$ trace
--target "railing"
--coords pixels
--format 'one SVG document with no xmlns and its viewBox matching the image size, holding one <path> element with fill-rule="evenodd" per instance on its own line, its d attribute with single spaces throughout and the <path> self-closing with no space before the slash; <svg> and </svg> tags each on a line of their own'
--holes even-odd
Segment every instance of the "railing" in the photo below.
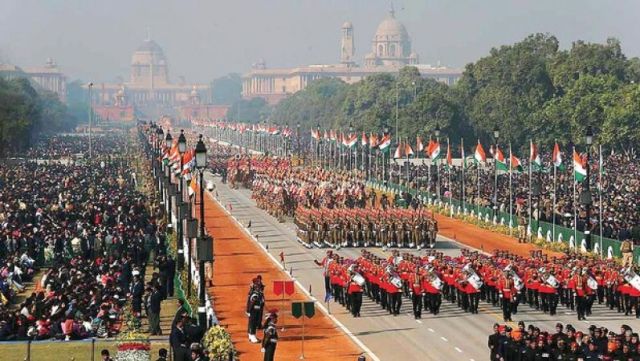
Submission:
<svg viewBox="0 0 640 361">
<path fill-rule="evenodd" d="M 451 204 L 450 212 L 456 215 L 471 215 L 479 220 L 490 224 L 494 222 L 492 209 L 467 202 L 464 203 L 457 199 L 442 197 L 439 200 L 426 192 L 391 183 L 384 184 L 377 181 L 368 181 L 367 186 L 383 192 L 398 194 L 405 192 L 418 197 L 428 205 L 441 205 L 447 207 Z M 578 248 L 584 251 L 585 239 L 585 234 L 580 231 L 543 221 L 532 220 L 530 230 L 533 237 L 544 239 L 548 242 L 564 242 L 572 249 Z M 621 257 L 621 242 L 617 240 L 601 237 L 597 234 L 591 233 L 593 253 L 601 255 L 605 258 Z M 508 228 L 511 218 L 511 227 L 515 229 L 518 225 L 518 217 L 508 213 L 497 211 L 495 223 L 504 225 Z M 638 264 L 640 257 L 640 247 L 636 247 L 633 256 L 633 264 Z"/>
</svg>

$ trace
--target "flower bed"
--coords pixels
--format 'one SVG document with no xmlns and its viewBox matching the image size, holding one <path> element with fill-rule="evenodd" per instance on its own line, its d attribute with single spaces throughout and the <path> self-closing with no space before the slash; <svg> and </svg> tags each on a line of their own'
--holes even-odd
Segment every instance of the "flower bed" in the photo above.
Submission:
<svg viewBox="0 0 640 361">
<path fill-rule="evenodd" d="M 216 325 L 210 328 L 205 334 L 202 340 L 202 343 L 205 349 L 208 350 L 212 360 L 228 360 L 231 353 L 235 358 L 235 350 L 230 335 L 224 327 Z"/>
</svg>

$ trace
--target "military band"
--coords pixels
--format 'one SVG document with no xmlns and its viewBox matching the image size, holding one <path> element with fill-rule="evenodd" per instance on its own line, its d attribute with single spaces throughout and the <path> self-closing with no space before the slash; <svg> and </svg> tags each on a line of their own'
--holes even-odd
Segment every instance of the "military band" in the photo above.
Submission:
<svg viewBox="0 0 640 361">
<path fill-rule="evenodd" d="M 357 259 L 344 258 L 335 252 L 331 252 L 332 260 L 327 268 L 330 279 L 330 291 L 334 299 L 349 310 L 354 317 L 359 317 L 363 294 L 392 315 L 399 315 L 404 296 L 411 302 L 414 319 L 421 319 L 424 311 L 435 316 L 439 313 L 443 300 L 458 307 L 466 313 L 478 314 L 480 300 L 501 309 L 505 323 L 511 321 L 521 304 L 554 316 L 559 304 L 576 308 L 578 319 L 583 320 L 591 313 L 592 304 L 597 301 L 626 315 L 635 314 L 636 318 L 640 318 L 640 278 L 633 269 L 626 268 L 618 271 L 616 264 L 598 261 L 560 258 L 548 261 L 545 257 L 524 258 L 503 251 L 489 256 L 463 249 L 459 257 L 446 256 L 441 252 L 427 248 L 423 256 L 406 253 L 401 255 L 399 250 L 393 250 L 388 258 L 382 258 L 365 249 Z"/>
</svg>

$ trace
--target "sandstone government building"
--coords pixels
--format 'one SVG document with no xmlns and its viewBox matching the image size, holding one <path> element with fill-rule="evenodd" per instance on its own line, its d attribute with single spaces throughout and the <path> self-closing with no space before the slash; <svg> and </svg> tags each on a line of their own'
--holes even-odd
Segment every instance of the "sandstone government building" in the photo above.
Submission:
<svg viewBox="0 0 640 361">
<path fill-rule="evenodd" d="M 411 48 L 411 40 L 404 25 L 396 19 L 392 9 L 387 16 L 378 26 L 371 44 L 371 52 L 365 55 L 364 62 L 362 66 L 355 62 L 354 28 L 351 22 L 345 22 L 341 29 L 341 40 L 340 63 L 311 65 L 291 68 L 268 68 L 263 60 L 258 61 L 249 72 L 243 75 L 243 97 L 247 99 L 256 98 L 263 98 L 270 104 L 275 104 L 287 96 L 303 89 L 311 82 L 317 79 L 331 77 L 340 79 L 347 83 L 355 83 L 372 74 L 381 73 L 396 73 L 403 67 L 408 65 L 415 66 L 424 78 L 431 78 L 449 85 L 453 84 L 461 77 L 461 70 L 440 66 L 433 66 L 426 64 L 420 64 L 418 55 Z"/>
</svg>

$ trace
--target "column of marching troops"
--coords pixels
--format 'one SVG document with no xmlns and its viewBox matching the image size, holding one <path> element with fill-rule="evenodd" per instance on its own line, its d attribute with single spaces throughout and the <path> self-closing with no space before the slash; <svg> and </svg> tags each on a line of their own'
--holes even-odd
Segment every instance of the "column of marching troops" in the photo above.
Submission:
<svg viewBox="0 0 640 361">
<path fill-rule="evenodd" d="M 326 292 L 351 312 L 354 317 L 359 317 L 363 294 L 393 315 L 399 315 L 403 296 L 411 300 L 414 318 L 421 319 L 423 309 L 436 316 L 439 312 L 443 300 L 456 305 L 467 313 L 477 313 L 480 300 L 502 309 L 504 321 L 512 321 L 512 315 L 517 314 L 520 304 L 555 316 L 559 304 L 576 312 L 579 320 L 585 320 L 593 311 L 593 306 L 596 302 L 625 315 L 640 318 L 640 278 L 633 267 L 620 268 L 614 261 L 599 261 L 577 257 L 573 258 L 548 258 L 535 250 L 530 258 L 519 257 L 504 251 L 498 251 L 491 257 L 466 250 L 458 257 L 450 257 L 429 248 L 424 256 L 402 254 L 397 249 L 386 259 L 377 256 L 364 249 L 357 259 L 344 258 L 332 251 L 327 251 L 327 257 L 315 263 L 323 267 Z"/>
<path fill-rule="evenodd" d="M 308 245 L 327 246 L 336 248 L 349 246 L 364 247 L 376 246 L 378 247 L 423 248 L 434 247 L 438 229 L 437 222 L 431 213 L 420 209 L 389 208 L 385 210 L 377 208 L 366 208 L 310 209 L 298 206 L 295 222 L 298 227 L 298 237 L 300 241 Z"/>
</svg>

